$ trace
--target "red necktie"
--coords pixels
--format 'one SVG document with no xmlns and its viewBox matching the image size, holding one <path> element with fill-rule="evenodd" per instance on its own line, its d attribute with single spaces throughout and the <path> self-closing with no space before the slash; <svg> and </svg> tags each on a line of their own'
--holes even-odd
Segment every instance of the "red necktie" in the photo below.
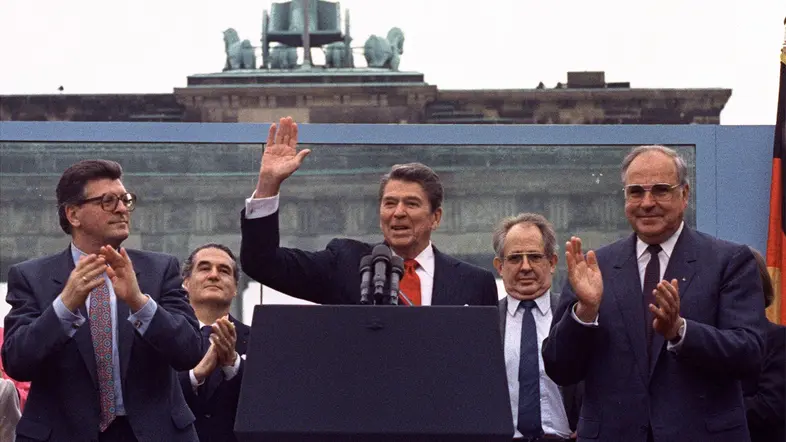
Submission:
<svg viewBox="0 0 786 442">
<path fill-rule="evenodd" d="M 416 269 L 419 265 L 417 261 L 413 259 L 409 259 L 404 261 L 405 272 L 399 286 L 401 290 L 412 303 L 414 305 L 421 305 L 421 292 L 420 279 L 416 272 Z"/>
<path fill-rule="evenodd" d="M 90 292 L 90 328 L 95 356 L 99 390 L 100 414 L 99 429 L 103 432 L 109 426 L 116 416 L 116 408 L 115 393 L 113 382 L 112 320 L 110 302 L 110 296 L 106 282 Z"/>
</svg>

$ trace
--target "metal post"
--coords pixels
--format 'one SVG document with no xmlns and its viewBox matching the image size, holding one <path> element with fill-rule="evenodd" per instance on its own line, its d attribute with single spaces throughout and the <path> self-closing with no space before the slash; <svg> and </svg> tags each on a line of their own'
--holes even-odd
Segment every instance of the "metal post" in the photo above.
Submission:
<svg viewBox="0 0 786 442">
<path fill-rule="evenodd" d="M 303 36 L 302 36 L 304 52 L 304 59 L 301 68 L 302 69 L 308 70 L 312 68 L 311 52 L 310 41 L 310 37 L 309 8 L 310 0 L 299 0 L 303 3 L 304 25 Z"/>
</svg>

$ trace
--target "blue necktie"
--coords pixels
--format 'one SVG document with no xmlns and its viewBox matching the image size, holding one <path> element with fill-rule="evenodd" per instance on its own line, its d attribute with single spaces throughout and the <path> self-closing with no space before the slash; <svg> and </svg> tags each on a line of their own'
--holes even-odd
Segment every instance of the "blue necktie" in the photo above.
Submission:
<svg viewBox="0 0 786 442">
<path fill-rule="evenodd" d="M 205 354 L 209 348 L 210 344 L 209 338 L 212 333 L 212 326 L 208 325 L 200 327 L 200 332 L 202 340 L 203 350 L 203 354 Z"/>
<path fill-rule="evenodd" d="M 519 399 L 517 429 L 525 438 L 535 438 L 543 435 L 541 420 L 539 374 L 539 364 L 537 332 L 533 310 L 536 306 L 535 301 L 530 300 L 520 302 L 524 309 L 522 320 L 519 377 Z"/>
<path fill-rule="evenodd" d="M 643 304 L 645 316 L 646 348 L 650 362 L 653 356 L 651 353 L 651 346 L 653 339 L 653 329 L 652 324 L 654 319 L 654 315 L 649 309 L 649 304 L 655 304 L 655 299 L 653 292 L 660 281 L 660 265 L 658 253 L 662 250 L 660 245 L 648 245 L 647 250 L 651 255 L 649 261 L 645 269 L 643 285 Z"/>
</svg>

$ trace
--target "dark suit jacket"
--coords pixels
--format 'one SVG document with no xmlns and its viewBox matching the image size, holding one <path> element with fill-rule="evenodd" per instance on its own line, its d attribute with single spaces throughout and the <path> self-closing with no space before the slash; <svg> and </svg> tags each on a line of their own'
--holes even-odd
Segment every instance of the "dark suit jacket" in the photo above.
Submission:
<svg viewBox="0 0 786 442">
<path fill-rule="evenodd" d="M 579 415 L 583 391 L 583 385 L 577 385 L 560 386 L 563 402 L 571 431 L 575 431 Z M 507 296 L 499 300 L 500 330 L 504 347 L 508 302 Z M 550 301 L 552 314 L 555 314 L 559 302 L 560 296 L 558 293 L 550 292 Z"/>
<path fill-rule="evenodd" d="M 9 271 L 7 301 L 12 307 L 5 319 L 5 340 L 2 350 L 3 363 L 9 374 L 18 380 L 31 381 L 31 387 L 23 415 L 17 427 L 18 441 L 39 440 L 76 442 L 98 440 L 99 402 L 95 362 L 89 323 L 83 324 L 71 339 L 66 335 L 52 306 L 53 302 L 63 289 L 74 266 L 71 250 L 67 248 L 64 252 L 14 265 Z M 178 263 L 174 256 L 128 249 L 128 254 L 133 263 L 141 291 L 156 301 L 158 307 L 143 337 L 128 320 L 129 308 L 123 301 L 117 301 L 117 329 L 123 397 L 128 419 L 138 441 L 197 441 L 193 416 L 186 403 L 177 380 L 176 370 L 187 370 L 196 365 L 201 357 L 201 343 L 198 331 L 198 323 L 182 289 Z M 87 318 L 86 311 L 81 307 L 82 314 Z"/>
<path fill-rule="evenodd" d="M 651 347 L 653 356 L 650 363 L 645 345 L 645 320 L 641 286 L 636 257 L 634 235 L 597 250 L 597 257 L 603 277 L 604 290 L 597 327 L 582 326 L 571 316 L 571 310 L 577 299 L 569 283 L 565 285 L 549 336 L 543 344 L 544 363 L 547 374 L 561 386 L 585 380 L 585 392 L 577 431 L 579 441 L 630 442 L 645 441 L 650 425 L 656 441 L 685 441 L 744 442 L 749 440 L 740 380 L 758 371 L 764 352 L 764 322 L 763 293 L 756 263 L 748 247 L 723 241 L 695 231 L 685 226 L 676 244 L 665 272 L 665 280 L 679 280 L 680 312 L 686 321 L 686 334 L 678 352 L 667 351 L 663 336 L 655 332 Z"/>
<path fill-rule="evenodd" d="M 362 257 L 371 254 L 374 245 L 348 239 L 333 239 L 324 251 L 312 252 L 279 247 L 279 235 L 278 212 L 266 217 L 248 220 L 244 210 L 241 214 L 242 240 L 240 257 L 242 270 L 256 281 L 288 295 L 322 304 L 358 304 L 360 300 L 360 283 L 359 264 Z M 435 266 L 432 305 L 497 305 L 498 299 L 495 278 L 491 272 L 453 258 L 440 252 L 434 246 Z"/>
<path fill-rule="evenodd" d="M 236 441 L 234 429 L 241 384 L 245 366 L 245 361 L 242 357 L 237 375 L 230 380 L 226 382 L 221 368 L 217 367 L 199 388 L 196 395 L 191 385 L 189 371 L 179 372 L 180 383 L 187 402 L 196 417 L 196 428 L 200 442 L 225 442 Z M 250 327 L 230 316 L 230 319 L 236 328 L 237 339 L 235 348 L 238 355 L 242 356 L 246 354 L 250 332 Z"/>
<path fill-rule="evenodd" d="M 786 440 L 786 377 L 786 327 L 768 322 L 767 327 L 767 350 L 761 371 L 747 378 L 743 383 L 744 399 L 747 412 L 747 418 L 752 442 L 759 442 L 782 441 Z"/>
</svg>

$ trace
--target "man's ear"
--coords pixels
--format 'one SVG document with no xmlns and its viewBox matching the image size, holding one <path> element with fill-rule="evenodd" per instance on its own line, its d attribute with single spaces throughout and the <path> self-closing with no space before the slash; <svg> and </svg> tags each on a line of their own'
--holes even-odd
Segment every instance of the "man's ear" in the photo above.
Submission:
<svg viewBox="0 0 786 442">
<path fill-rule="evenodd" d="M 68 221 L 72 227 L 78 227 L 82 224 L 79 219 L 78 207 L 73 205 L 67 205 L 64 209 L 66 217 Z"/>
<path fill-rule="evenodd" d="M 500 276 L 502 275 L 502 266 L 503 262 L 500 258 L 495 256 L 493 259 L 493 265 L 494 267 L 497 271 Z"/>
</svg>

